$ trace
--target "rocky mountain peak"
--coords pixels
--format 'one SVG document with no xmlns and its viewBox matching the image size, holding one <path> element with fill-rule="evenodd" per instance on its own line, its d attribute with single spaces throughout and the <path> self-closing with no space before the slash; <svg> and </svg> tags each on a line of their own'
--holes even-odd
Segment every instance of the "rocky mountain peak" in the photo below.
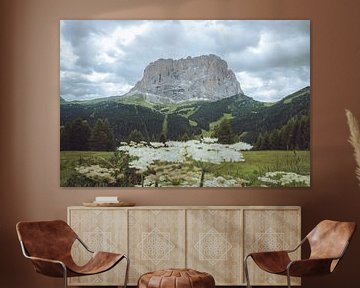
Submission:
<svg viewBox="0 0 360 288">
<path fill-rule="evenodd" d="M 226 61 L 215 55 L 212 54 L 195 57 L 189 57 L 177 60 L 171 59 L 159 59 L 149 64 L 144 71 L 143 78 L 125 95 L 143 94 L 149 102 L 160 103 L 175 103 L 196 100 L 202 100 L 215 101 L 224 98 L 243 93 L 234 73 L 228 66 Z"/>
</svg>

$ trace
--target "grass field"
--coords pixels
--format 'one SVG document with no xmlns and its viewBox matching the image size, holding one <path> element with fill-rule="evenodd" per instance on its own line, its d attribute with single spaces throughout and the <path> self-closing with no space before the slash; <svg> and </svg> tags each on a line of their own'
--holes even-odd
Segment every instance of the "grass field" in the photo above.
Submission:
<svg viewBox="0 0 360 288">
<path fill-rule="evenodd" d="M 302 175 L 310 175 L 310 151 L 241 151 L 246 161 L 242 162 L 226 162 L 219 164 L 206 163 L 206 174 L 210 177 L 240 178 L 247 181 L 246 186 L 263 186 L 263 183 L 258 178 L 268 172 L 278 171 L 291 172 Z M 101 167 L 106 167 L 110 169 L 114 168 L 114 162 L 110 161 L 115 156 L 113 152 L 74 151 L 62 151 L 60 155 L 61 158 L 60 181 L 62 187 L 75 186 L 81 186 L 81 182 L 79 185 L 69 185 L 69 179 L 76 177 L 76 167 L 82 166 L 97 165 Z M 103 182 L 100 186 L 107 186 Z M 297 185 L 300 186 L 307 186 L 305 185 Z"/>
<path fill-rule="evenodd" d="M 83 164 L 84 163 L 99 164 L 100 166 L 104 165 L 105 166 L 113 155 L 113 152 L 81 151 L 60 151 L 60 186 L 63 187 L 69 186 L 66 184 L 69 178 L 76 174 L 75 167 Z"/>
<path fill-rule="evenodd" d="M 292 172 L 303 175 L 310 175 L 310 151 L 243 151 L 242 153 L 245 159 L 245 162 L 233 163 L 227 163 L 219 164 L 210 171 L 216 175 L 231 175 L 234 177 L 239 177 L 250 181 L 249 186 L 259 186 L 261 184 L 257 178 L 267 172 L 276 171 Z"/>
</svg>

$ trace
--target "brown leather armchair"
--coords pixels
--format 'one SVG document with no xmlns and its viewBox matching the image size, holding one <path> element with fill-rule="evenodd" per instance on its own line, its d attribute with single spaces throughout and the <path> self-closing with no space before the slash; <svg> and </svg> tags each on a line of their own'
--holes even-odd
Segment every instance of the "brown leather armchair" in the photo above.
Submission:
<svg viewBox="0 0 360 288">
<path fill-rule="evenodd" d="M 281 251 L 275 251 L 251 253 L 244 258 L 244 269 L 247 287 L 251 287 L 249 277 L 247 263 L 248 258 L 251 257 L 258 266 L 263 270 L 270 273 L 282 275 L 286 275 L 287 279 L 288 287 L 291 288 L 291 276 L 299 277 L 321 275 L 328 274 L 334 271 L 335 268 L 343 256 L 356 229 L 356 223 L 352 222 L 341 222 L 328 220 L 324 220 L 317 225 L 301 242 L 297 247 L 291 250 Z M 307 241 L 309 243 L 311 251 L 310 258 L 292 261 L 288 254 L 295 251 Z"/>
<path fill-rule="evenodd" d="M 125 275 L 124 288 L 126 288 L 128 276 L 129 260 L 125 254 L 121 254 L 105 252 L 94 252 L 89 249 L 67 223 L 61 220 L 56 220 L 52 221 L 28 222 L 21 222 L 17 223 L 16 228 L 23 254 L 26 258 L 30 259 L 36 271 L 46 276 L 64 278 L 64 286 L 67 287 L 67 277 L 71 277 L 86 276 L 101 273 L 109 270 L 118 264 L 121 260 L 125 259 L 127 263 Z M 74 261 L 71 255 L 71 247 L 76 240 L 80 242 L 84 247 L 92 256 L 90 260 L 83 266 L 78 266 Z"/>
</svg>

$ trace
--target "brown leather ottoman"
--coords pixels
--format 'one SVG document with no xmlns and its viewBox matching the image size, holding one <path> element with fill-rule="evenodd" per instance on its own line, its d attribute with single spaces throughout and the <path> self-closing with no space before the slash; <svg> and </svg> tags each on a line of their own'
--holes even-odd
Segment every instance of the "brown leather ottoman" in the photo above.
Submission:
<svg viewBox="0 0 360 288">
<path fill-rule="evenodd" d="M 165 269 L 167 270 L 162 270 L 151 272 L 146 273 L 141 276 L 138 281 L 138 288 L 215 288 L 215 281 L 212 275 L 204 272 L 200 272 L 195 270 L 189 269 Z"/>
</svg>

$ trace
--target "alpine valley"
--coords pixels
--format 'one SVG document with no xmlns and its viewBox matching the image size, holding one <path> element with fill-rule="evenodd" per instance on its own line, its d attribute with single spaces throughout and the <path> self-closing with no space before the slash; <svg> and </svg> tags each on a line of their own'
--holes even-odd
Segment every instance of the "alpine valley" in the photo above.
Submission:
<svg viewBox="0 0 360 288">
<path fill-rule="evenodd" d="M 205 55 L 176 60 L 170 59 L 160 59 L 149 64 L 144 71 L 143 77 L 127 94 L 82 101 L 70 101 L 60 98 L 60 111 L 61 151 L 122 151 L 117 148 L 128 143 L 141 143 L 145 146 L 151 143 L 162 143 L 166 148 L 172 140 L 175 143 L 194 141 L 202 142 L 211 141 L 205 139 L 215 139 L 219 145 L 233 145 L 243 143 L 248 145 L 252 151 L 244 152 L 246 162 L 246 153 L 264 153 L 278 151 L 287 155 L 295 154 L 286 160 L 291 162 L 292 167 L 287 169 L 281 164 L 273 168 L 278 158 L 271 160 L 266 155 L 268 166 L 260 165 L 258 170 L 256 164 L 251 167 L 254 179 L 253 183 L 238 180 L 234 186 L 260 185 L 259 178 L 267 172 L 285 170 L 302 174 L 309 174 L 310 124 L 309 116 L 310 108 L 310 87 L 306 87 L 289 95 L 274 103 L 260 102 L 244 94 L 234 73 L 223 59 L 214 55 Z M 145 185 L 144 179 L 138 181 L 135 173 L 119 186 Z M 211 168 L 199 166 L 201 176 Z M 160 185 L 158 179 L 148 186 Z M 301 182 L 298 186 L 308 186 L 308 183 Z M 69 181 L 62 186 L 73 186 Z M 300 157 L 303 164 L 295 163 Z M 220 168 L 218 176 L 225 173 Z M 137 171 L 142 170 L 131 165 L 127 168 L 135 167 Z M 200 186 L 205 185 L 203 178 Z M 161 173 L 152 171 L 152 175 Z M 243 174 L 238 177 L 246 178 Z M 137 159 L 142 158 L 138 154 Z"/>
<path fill-rule="evenodd" d="M 126 141 L 132 131 L 137 130 L 143 135 L 145 141 L 159 141 L 162 134 L 169 140 L 178 140 L 183 137 L 194 138 L 209 136 L 214 132 L 214 128 L 224 119 L 229 119 L 232 130 L 242 141 L 254 144 L 260 134 L 270 133 L 285 126 L 291 120 L 309 116 L 310 106 L 310 87 L 306 87 L 290 95 L 275 103 L 259 102 L 248 96 L 244 95 L 233 72 L 229 70 L 225 61 L 214 55 L 176 60 L 169 59 L 165 60 L 160 59 L 146 67 L 143 79 L 136 84 L 130 92 L 122 96 L 116 96 L 84 101 L 66 101 L 61 98 L 60 124 L 63 128 L 68 123 L 78 118 L 87 121 L 92 128 L 98 119 L 107 119 L 113 131 L 114 137 L 117 142 Z M 309 134 L 302 136 L 308 138 Z M 307 143 L 310 139 L 305 139 Z"/>
</svg>

